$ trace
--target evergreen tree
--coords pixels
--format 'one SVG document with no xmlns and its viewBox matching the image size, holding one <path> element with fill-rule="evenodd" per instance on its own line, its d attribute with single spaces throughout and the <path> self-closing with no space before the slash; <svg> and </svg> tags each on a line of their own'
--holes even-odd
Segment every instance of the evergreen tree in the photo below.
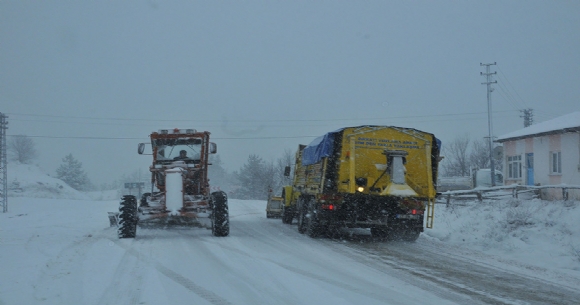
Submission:
<svg viewBox="0 0 580 305">
<path fill-rule="evenodd" d="M 66 183 L 73 188 L 77 190 L 88 190 L 91 185 L 87 175 L 82 168 L 82 163 L 77 160 L 70 154 L 61 159 L 63 162 L 56 171 L 57 177 Z"/>
<path fill-rule="evenodd" d="M 262 158 L 257 155 L 251 154 L 246 162 L 239 171 L 234 173 L 238 181 L 240 188 L 237 193 L 237 196 L 241 199 L 254 199 L 263 200 L 267 199 L 268 189 L 273 181 L 273 168 L 272 164 L 267 164 Z"/>
<path fill-rule="evenodd" d="M 221 159 L 220 155 L 216 154 L 214 155 L 210 155 L 210 162 L 211 166 L 209 168 L 208 174 L 208 178 L 210 179 L 209 183 L 212 188 L 212 192 L 219 188 L 221 191 L 226 191 L 230 188 L 229 177 L 227 171 L 223 167 L 223 163 Z"/>
</svg>

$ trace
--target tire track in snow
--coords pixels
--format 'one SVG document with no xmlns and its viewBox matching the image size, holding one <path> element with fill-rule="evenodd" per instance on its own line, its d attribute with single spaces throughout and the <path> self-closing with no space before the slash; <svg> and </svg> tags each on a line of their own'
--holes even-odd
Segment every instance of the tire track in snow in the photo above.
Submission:
<svg viewBox="0 0 580 305">
<path fill-rule="evenodd" d="M 404 243 L 393 242 L 389 243 L 365 243 L 359 244 L 347 243 L 348 247 L 361 254 L 350 254 L 357 255 L 366 260 L 366 264 L 372 265 L 387 272 L 393 269 L 408 273 L 412 278 L 404 277 L 401 279 L 435 292 L 429 285 L 420 285 L 416 279 L 422 279 L 459 294 L 471 297 L 472 301 L 479 301 L 485 304 L 576 304 L 579 296 L 576 292 L 568 291 L 545 281 L 540 281 L 536 278 L 523 276 L 514 272 L 504 270 L 497 266 L 483 264 L 469 257 L 454 255 L 448 256 L 445 250 L 440 251 L 418 243 Z M 344 248 L 336 247 L 337 251 L 344 252 Z"/>
<path fill-rule="evenodd" d="M 360 283 L 363 288 L 354 286 L 344 282 L 332 279 L 328 277 L 321 275 L 269 258 L 261 256 L 260 259 L 270 262 L 284 269 L 299 275 L 336 287 L 382 302 L 388 299 L 388 295 L 376 293 L 375 291 L 384 291 L 385 287 L 377 285 L 371 282 Z M 297 248 L 288 245 L 258 230 L 260 228 L 249 225 L 244 225 L 245 228 L 237 228 L 248 235 L 254 237 L 255 240 L 267 245 L 284 253 L 295 252 Z M 250 253 L 246 252 L 235 247 L 223 244 L 216 241 L 209 241 L 229 251 L 235 252 L 251 258 L 257 258 Z M 396 303 L 390 299 L 390 304 L 397 304 L 404 305 L 409 303 L 403 302 Z M 293 257 L 301 256 L 304 259 L 303 253 L 299 253 Z M 303 236 L 296 233 L 298 238 L 299 237 Z"/>
<path fill-rule="evenodd" d="M 304 238 L 304 242 L 309 241 L 321 244 L 357 262 L 388 275 L 396 277 L 414 286 L 419 287 L 442 298 L 461 304 L 467 303 L 474 304 L 474 300 L 470 296 L 474 292 L 467 289 L 458 292 L 449 289 L 445 290 L 441 290 L 441 286 L 447 286 L 450 284 L 436 277 L 430 277 L 419 271 L 417 267 L 409 267 L 405 265 L 404 260 L 392 263 L 385 266 L 384 262 L 375 254 L 361 252 L 354 243 L 346 242 L 337 243 L 336 240 L 324 238 L 324 237 L 312 239 L 295 231 L 291 235 L 287 228 L 287 224 L 278 223 L 267 220 L 259 223 L 268 230 L 259 231 L 260 227 L 245 225 L 244 231 L 253 236 L 258 234 L 260 242 L 279 248 L 288 246 L 279 240 L 263 232 L 271 232 L 275 230 L 286 237 L 291 238 Z M 288 264 L 273 262 L 291 271 L 323 281 L 328 280 L 322 278 L 318 275 L 298 268 Z M 486 298 L 482 304 L 514 304 L 503 299 L 498 303 L 498 299 L 492 297 Z M 368 242 L 365 244 L 373 244 L 382 245 L 386 243 L 382 242 Z M 337 285 L 334 280 L 331 280 L 333 285 Z M 356 289 L 352 292 L 362 293 Z M 368 295 L 366 291 L 361 294 Z M 420 278 L 423 282 L 418 281 Z"/>
<path fill-rule="evenodd" d="M 47 301 L 54 298 L 59 300 L 61 304 L 81 304 L 82 300 L 75 299 L 80 295 L 76 291 L 82 291 L 83 287 L 83 274 L 78 274 L 82 269 L 83 260 L 91 247 L 104 237 L 102 232 L 95 235 L 88 235 L 67 245 L 54 257 L 47 260 L 39 277 L 36 284 L 34 284 L 34 297 L 40 301 Z M 69 291 L 73 293 L 66 293 Z"/>
<path fill-rule="evenodd" d="M 232 304 L 215 293 L 196 284 L 192 281 L 167 267 L 150 257 L 142 254 L 138 251 L 122 243 L 117 239 L 109 238 L 113 243 L 126 250 L 126 252 L 147 264 L 154 267 L 159 272 L 176 283 L 206 300 L 210 303 L 216 305 L 229 305 Z"/>
<path fill-rule="evenodd" d="M 356 261 L 392 276 L 396 275 L 404 281 L 441 297 L 461 304 L 479 302 L 483 304 L 521 304 L 526 301 L 532 304 L 574 304 L 580 297 L 577 292 L 571 291 L 558 285 L 533 276 L 523 276 L 517 272 L 507 271 L 496 265 L 483 263 L 481 259 L 473 259 L 470 254 L 449 256 L 452 251 L 439 251 L 434 246 L 425 248 L 423 243 L 376 242 L 366 236 L 358 244 L 356 238 L 346 238 L 351 241 L 337 243 L 333 240 L 322 238 L 315 240 Z M 284 225 L 271 222 L 271 228 L 277 227 L 279 232 L 288 236 L 286 228 L 279 227 Z M 272 237 L 264 234 L 262 236 Z"/>
<path fill-rule="evenodd" d="M 140 292 L 140 288 L 143 281 L 143 276 L 140 271 L 142 262 L 126 252 L 119 261 L 117 267 L 110 283 L 104 290 L 96 304 L 125 304 L 134 305 L 138 304 L 141 293 Z M 128 303 L 121 302 L 121 300 L 130 302 Z"/>
<path fill-rule="evenodd" d="M 244 264 L 239 266 L 234 265 L 230 267 L 222 267 L 231 279 L 232 276 L 237 280 L 232 285 L 238 286 L 238 291 L 250 299 L 260 299 L 264 300 L 261 304 L 301 304 L 303 301 L 288 291 L 283 289 L 279 289 L 279 287 L 284 287 L 285 281 L 275 277 L 269 278 L 271 285 L 276 288 L 262 289 L 257 293 L 250 293 L 262 284 L 258 283 L 254 280 L 255 273 L 251 271 L 240 271 L 239 268 L 245 268 L 249 265 Z M 218 266 L 227 265 L 228 262 L 218 259 L 216 253 L 216 249 L 221 250 L 225 250 L 242 254 L 242 256 L 249 259 L 249 264 L 263 259 L 248 254 L 233 247 L 225 246 L 221 246 L 228 239 L 209 237 L 195 243 L 194 246 L 188 245 L 188 250 L 192 247 L 199 251 L 203 252 L 202 257 L 207 258 L 212 260 L 212 265 Z M 194 236 L 182 231 L 178 232 L 181 236 L 186 237 L 190 240 Z M 214 245 L 216 247 L 211 250 L 208 244 Z M 256 304 L 261 302 L 254 301 Z M 232 286 L 229 286 L 231 291 Z"/>
<path fill-rule="evenodd" d="M 347 245 L 348 249 L 343 248 L 344 244 L 327 244 L 336 251 L 376 270 L 392 276 L 396 276 L 400 280 L 408 283 L 425 291 L 428 291 L 442 298 L 461 304 L 490 304 L 507 305 L 522 304 L 509 302 L 507 304 L 505 299 L 494 298 L 490 296 L 461 284 L 455 284 L 439 277 L 429 274 L 429 270 L 426 270 L 420 266 L 409 266 L 404 261 L 398 261 L 386 259 L 378 255 L 362 251 L 351 245 Z M 442 291 L 441 287 L 448 288 Z M 359 253 L 353 253 L 354 250 Z"/>
</svg>

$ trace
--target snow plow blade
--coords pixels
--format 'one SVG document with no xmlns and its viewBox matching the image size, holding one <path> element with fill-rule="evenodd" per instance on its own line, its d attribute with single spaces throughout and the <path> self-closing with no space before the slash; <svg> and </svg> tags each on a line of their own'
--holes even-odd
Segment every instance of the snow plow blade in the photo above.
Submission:
<svg viewBox="0 0 580 305">
<path fill-rule="evenodd" d="M 137 225 L 141 228 L 154 228 L 177 227 L 197 227 L 202 228 L 211 229 L 211 220 L 208 215 L 210 214 L 200 213 L 194 216 L 190 214 L 180 215 L 155 214 L 151 215 L 140 215 L 140 219 Z"/>
</svg>

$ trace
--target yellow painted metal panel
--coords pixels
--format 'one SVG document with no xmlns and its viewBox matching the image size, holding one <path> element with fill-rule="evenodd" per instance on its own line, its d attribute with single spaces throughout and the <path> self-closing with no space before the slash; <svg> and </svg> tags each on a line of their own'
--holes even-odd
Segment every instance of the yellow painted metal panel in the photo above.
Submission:
<svg viewBox="0 0 580 305">
<path fill-rule="evenodd" d="M 388 150 L 402 150 L 407 152 L 406 161 L 406 178 L 410 187 L 422 198 L 434 198 L 435 194 L 432 181 L 431 153 L 432 135 L 412 129 L 392 127 L 377 127 L 365 126 L 344 129 L 343 134 L 338 173 L 338 187 L 340 192 L 354 193 L 354 179 L 359 178 L 367 178 L 368 185 L 383 190 L 387 187 L 390 181 L 388 174 L 381 175 L 387 168 L 387 159 L 383 151 Z"/>
</svg>

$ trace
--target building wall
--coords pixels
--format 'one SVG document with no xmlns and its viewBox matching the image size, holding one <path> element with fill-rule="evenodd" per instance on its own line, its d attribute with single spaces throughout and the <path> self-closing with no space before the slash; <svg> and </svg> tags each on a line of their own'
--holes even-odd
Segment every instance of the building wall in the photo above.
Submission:
<svg viewBox="0 0 580 305">
<path fill-rule="evenodd" d="M 560 134 L 557 134 L 553 135 L 549 135 L 548 138 L 549 145 L 548 160 L 548 165 L 549 175 L 548 173 L 549 178 L 548 183 L 544 183 L 547 184 L 555 185 L 563 183 L 562 182 L 562 174 L 552 174 L 550 168 L 551 170 L 551 163 L 550 154 L 553 152 L 562 152 L 562 150 L 561 143 L 562 143 Z"/>
<path fill-rule="evenodd" d="M 553 184 L 550 181 L 550 140 L 549 136 L 543 136 L 539 137 L 535 137 L 534 140 L 534 180 L 536 184 L 545 185 Z"/>
<path fill-rule="evenodd" d="M 514 141 L 508 141 L 503 143 L 504 147 L 504 185 L 517 184 L 524 184 L 525 175 L 523 175 L 522 179 L 513 179 L 509 178 L 508 157 L 512 156 L 521 155 L 524 153 L 522 148 L 526 146 L 523 145 L 524 140 L 518 140 Z M 522 165 L 522 171 L 526 170 Z"/>
<path fill-rule="evenodd" d="M 506 185 L 513 184 L 520 184 L 525 185 L 527 180 L 526 153 L 534 153 L 534 183 L 541 185 L 557 185 L 561 184 L 576 185 L 580 185 L 580 133 L 573 133 L 557 134 L 530 138 L 504 142 L 504 161 L 505 181 Z M 507 171 L 508 167 L 507 156 L 521 155 L 522 159 L 522 179 L 509 179 Z M 561 152 L 562 162 L 562 174 L 551 174 L 551 152 Z M 543 192 L 543 198 L 554 200 L 563 198 L 561 189 L 551 189 Z M 580 190 L 569 190 L 569 198 L 580 200 Z"/>
</svg>

